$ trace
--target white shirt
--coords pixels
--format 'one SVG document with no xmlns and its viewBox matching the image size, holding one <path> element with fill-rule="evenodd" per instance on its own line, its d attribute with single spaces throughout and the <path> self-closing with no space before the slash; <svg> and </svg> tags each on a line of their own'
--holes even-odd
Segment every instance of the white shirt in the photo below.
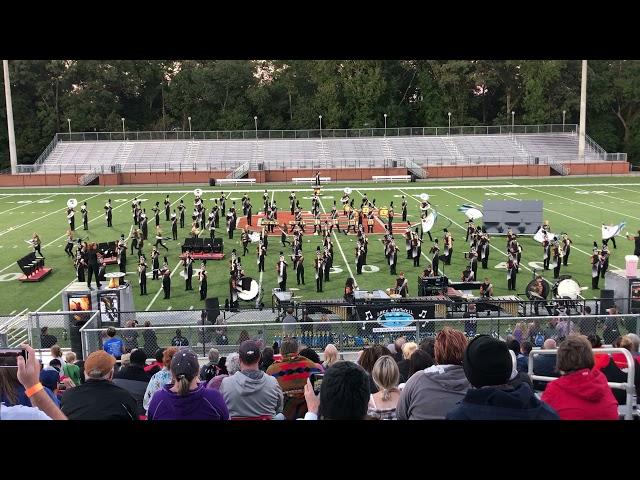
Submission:
<svg viewBox="0 0 640 480">
<path fill-rule="evenodd" d="M 22 405 L 8 406 L 1 402 L 0 407 L 0 420 L 50 420 L 52 419 L 36 407 L 27 407 Z"/>
</svg>

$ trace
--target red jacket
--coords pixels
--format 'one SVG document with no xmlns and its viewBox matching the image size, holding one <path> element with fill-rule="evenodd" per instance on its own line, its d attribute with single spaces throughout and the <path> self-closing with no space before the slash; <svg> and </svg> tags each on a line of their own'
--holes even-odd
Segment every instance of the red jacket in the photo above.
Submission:
<svg viewBox="0 0 640 480">
<path fill-rule="evenodd" d="M 541 399 L 550 405 L 559 415 L 561 420 L 618 420 L 618 404 L 608 384 L 605 376 L 598 370 L 583 369 L 563 376 L 547 385 Z"/>
</svg>

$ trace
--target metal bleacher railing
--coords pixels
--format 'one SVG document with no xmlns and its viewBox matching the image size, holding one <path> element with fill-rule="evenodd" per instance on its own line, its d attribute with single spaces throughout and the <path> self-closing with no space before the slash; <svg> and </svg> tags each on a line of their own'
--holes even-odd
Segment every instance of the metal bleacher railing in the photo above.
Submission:
<svg viewBox="0 0 640 480">
<path fill-rule="evenodd" d="M 537 164 L 577 161 L 577 124 L 550 124 L 546 125 L 520 125 L 382 128 L 348 129 L 205 131 L 80 132 L 76 133 L 58 133 L 33 165 L 19 165 L 19 173 L 92 173 L 144 172 L 233 171 L 249 160 L 252 170 L 307 168 L 327 168 L 408 167 L 414 165 L 424 168 L 446 165 L 475 165 L 489 163 L 496 165 Z M 625 153 L 608 153 L 588 136 L 585 161 L 626 160 Z M 548 133 L 559 141 L 537 147 L 534 140 L 531 152 L 520 140 L 529 136 L 550 139 Z M 84 142 L 95 142 L 91 148 L 80 148 Z M 107 145 L 112 142 L 121 144 L 115 150 Z M 357 142 L 341 142 L 340 139 L 353 139 Z M 106 144 L 94 149 L 97 141 Z M 297 142 L 276 142 L 293 139 Z M 224 142 L 207 142 L 220 139 Z"/>
</svg>

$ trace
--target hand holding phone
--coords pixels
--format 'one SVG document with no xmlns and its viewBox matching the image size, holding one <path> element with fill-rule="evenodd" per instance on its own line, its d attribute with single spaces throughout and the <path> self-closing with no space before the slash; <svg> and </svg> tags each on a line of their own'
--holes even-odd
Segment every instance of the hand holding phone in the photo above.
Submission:
<svg viewBox="0 0 640 480">
<path fill-rule="evenodd" d="M 18 368 L 18 357 L 21 356 L 26 360 L 27 356 L 25 350 L 20 348 L 2 348 L 0 351 L 0 368 Z"/>
<path fill-rule="evenodd" d="M 324 376 L 324 374 L 311 374 L 309 379 L 313 388 L 314 393 L 319 396 L 321 386 Z"/>
</svg>

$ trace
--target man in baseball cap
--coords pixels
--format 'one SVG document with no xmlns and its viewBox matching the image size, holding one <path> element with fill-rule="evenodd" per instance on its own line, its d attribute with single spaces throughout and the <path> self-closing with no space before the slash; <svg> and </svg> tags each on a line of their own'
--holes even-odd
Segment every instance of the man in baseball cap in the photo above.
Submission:
<svg viewBox="0 0 640 480">
<path fill-rule="evenodd" d="M 460 405 L 447 414 L 446 418 L 453 420 L 558 420 L 559 416 L 552 408 L 538 399 L 527 383 L 522 383 L 515 387 L 508 384 L 512 372 L 513 364 L 507 344 L 488 335 L 479 335 L 469 343 L 463 358 L 463 367 L 466 377 L 474 388 L 469 389 Z"/>
<path fill-rule="evenodd" d="M 116 359 L 105 351 L 99 350 L 90 354 L 85 361 L 84 370 L 86 382 L 79 386 L 66 390 L 61 399 L 61 409 L 70 420 L 133 420 L 137 418 L 137 408 L 136 401 L 130 393 L 115 385 L 112 381 Z"/>
<path fill-rule="evenodd" d="M 230 418 L 248 418 L 252 419 L 269 418 L 280 418 L 283 404 L 283 393 L 275 377 L 266 374 L 259 369 L 261 354 L 259 344 L 252 340 L 246 340 L 239 346 L 240 370 L 233 375 L 223 379 L 220 389 L 229 410 Z"/>
</svg>

